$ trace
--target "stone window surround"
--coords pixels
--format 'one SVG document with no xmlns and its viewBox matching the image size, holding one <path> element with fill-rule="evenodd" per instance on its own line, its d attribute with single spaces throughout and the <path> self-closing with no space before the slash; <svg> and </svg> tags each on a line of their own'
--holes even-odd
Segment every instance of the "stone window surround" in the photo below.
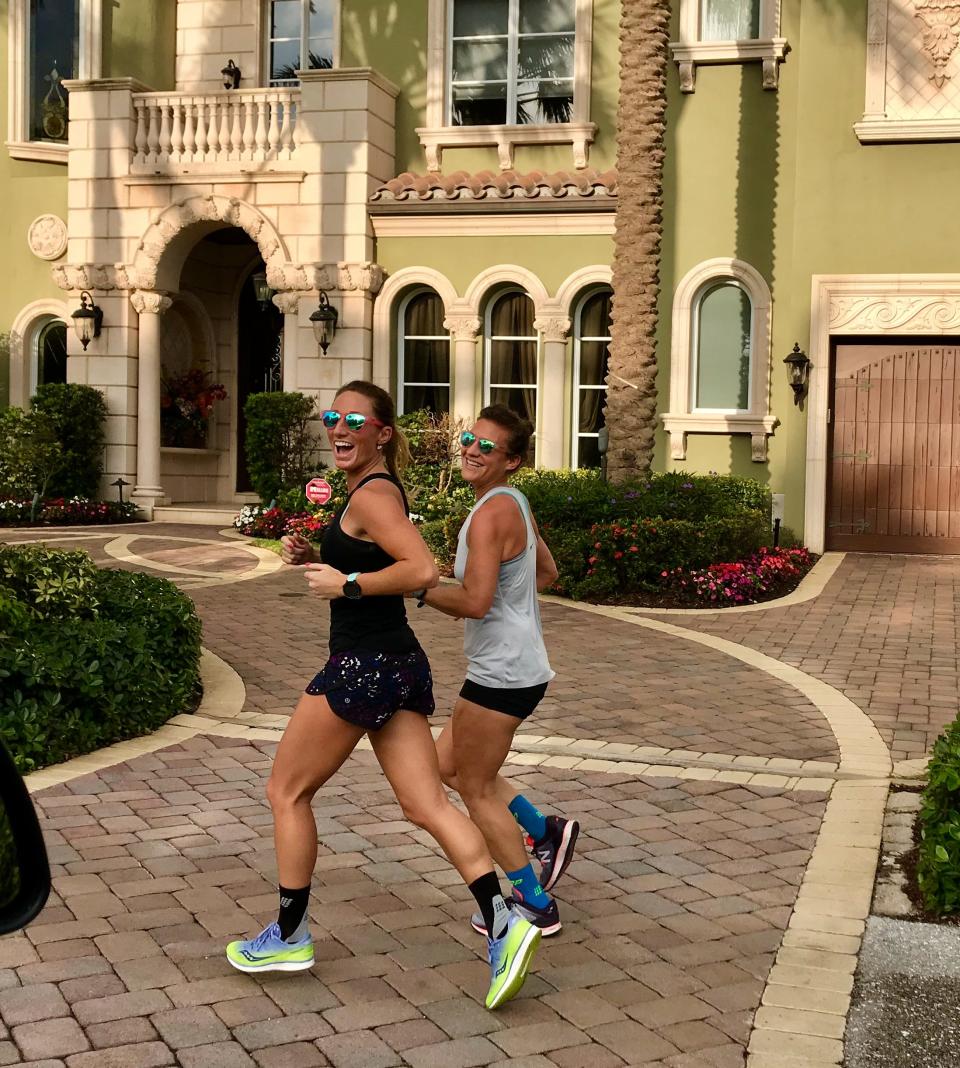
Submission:
<svg viewBox="0 0 960 1068">
<path fill-rule="evenodd" d="M 771 294 L 765 279 L 748 263 L 733 258 L 719 257 L 698 264 L 686 274 L 677 287 L 674 298 L 672 316 L 670 410 L 660 416 L 670 438 L 671 459 L 686 460 L 686 433 L 750 434 L 752 440 L 751 457 L 754 462 L 765 462 L 767 458 L 767 440 L 779 422 L 769 411 L 771 335 Z M 748 295 L 752 304 L 750 405 L 747 411 L 731 413 L 693 411 L 692 396 L 695 333 L 694 320 L 702 297 L 713 282 L 737 281 Z"/>
<path fill-rule="evenodd" d="M 9 399 L 11 405 L 26 408 L 35 389 L 37 376 L 37 343 L 41 329 L 51 320 L 60 320 L 70 327 L 70 312 L 67 302 L 54 299 L 41 299 L 28 304 L 19 311 L 10 328 L 10 368 Z"/>
<path fill-rule="evenodd" d="M 777 90 L 779 82 L 779 65 L 784 59 L 789 47 L 787 40 L 780 36 L 780 0 L 760 0 L 760 21 L 758 38 L 740 41 L 701 41 L 700 36 L 700 0 L 680 0 L 680 41 L 670 43 L 672 56 L 678 67 L 681 92 L 694 93 L 696 86 L 696 65 L 760 62 L 762 66 L 762 84 L 764 89 Z"/>
<path fill-rule="evenodd" d="M 6 143 L 9 154 L 14 159 L 67 163 L 68 144 L 28 140 L 29 118 L 28 114 L 29 102 L 29 0 L 9 0 L 8 29 L 8 139 Z M 81 79 L 100 78 L 102 70 L 102 22 L 103 0 L 79 0 L 79 49 L 78 70 L 75 77 Z"/>
<path fill-rule="evenodd" d="M 862 119 L 853 126 L 860 143 L 871 143 L 952 140 L 960 140 L 960 118 L 953 117 L 922 119 L 890 119 L 886 116 L 888 9 L 890 0 L 868 0 L 865 108 Z"/>
<path fill-rule="evenodd" d="M 832 338 L 841 336 L 874 337 L 878 342 L 910 335 L 960 337 L 960 274 L 864 275 L 814 275 L 812 279 L 810 345 L 811 363 L 807 401 L 806 468 L 804 542 L 815 554 L 823 551 L 825 538 Z"/>
<path fill-rule="evenodd" d="M 440 171 L 443 148 L 496 146 L 501 170 L 513 168 L 514 148 L 522 144 L 572 144 L 574 167 L 581 169 L 587 166 L 589 146 L 595 138 L 596 125 L 590 121 L 590 91 L 591 85 L 593 0 L 575 0 L 575 42 L 573 122 L 565 124 L 480 126 L 452 126 L 447 122 L 449 34 L 451 0 L 429 0 L 428 19 L 426 125 L 416 130 L 426 154 L 428 171 Z"/>
</svg>

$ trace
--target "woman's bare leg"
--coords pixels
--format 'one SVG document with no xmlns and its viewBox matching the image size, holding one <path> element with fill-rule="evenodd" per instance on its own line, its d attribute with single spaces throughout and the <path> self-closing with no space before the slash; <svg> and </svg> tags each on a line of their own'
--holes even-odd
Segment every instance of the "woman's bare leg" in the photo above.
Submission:
<svg viewBox="0 0 960 1068">
<path fill-rule="evenodd" d="M 456 868 L 467 885 L 493 870 L 493 864 L 482 835 L 470 819 L 450 802 L 441 782 L 436 749 L 427 718 L 419 713 L 401 710 L 379 731 L 369 733 L 373 749 L 407 819 L 430 833 Z"/>
<path fill-rule="evenodd" d="M 457 777 L 453 743 L 453 732 L 452 721 L 448 721 L 436 741 L 441 777 L 445 785 L 459 794 L 460 792 Z M 502 775 L 498 773 L 496 783 L 497 795 L 507 806 L 521 791 Z"/>
<path fill-rule="evenodd" d="M 280 742 L 267 787 L 267 793 L 273 814 L 279 884 L 291 888 L 306 887 L 311 881 L 317 856 L 317 832 L 311 802 L 316 792 L 340 768 L 365 732 L 341 719 L 332 712 L 324 696 L 303 694 Z"/>
</svg>

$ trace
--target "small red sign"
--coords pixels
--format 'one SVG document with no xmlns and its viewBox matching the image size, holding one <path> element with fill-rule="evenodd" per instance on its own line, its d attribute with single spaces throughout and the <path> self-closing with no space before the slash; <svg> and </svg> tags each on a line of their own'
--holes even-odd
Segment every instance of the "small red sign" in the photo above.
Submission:
<svg viewBox="0 0 960 1068">
<path fill-rule="evenodd" d="M 311 503 L 319 505 L 324 505 L 328 503 L 332 496 L 332 489 L 329 483 L 323 478 L 313 478 L 307 484 L 305 488 L 305 494 L 307 498 Z"/>
</svg>

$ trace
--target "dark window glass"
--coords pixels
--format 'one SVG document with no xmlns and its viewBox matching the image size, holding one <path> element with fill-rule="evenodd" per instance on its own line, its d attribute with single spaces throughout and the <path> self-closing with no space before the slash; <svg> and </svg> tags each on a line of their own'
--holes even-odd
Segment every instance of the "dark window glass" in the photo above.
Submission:
<svg viewBox="0 0 960 1068">
<path fill-rule="evenodd" d="M 405 386 L 403 394 L 403 412 L 410 412 L 425 409 L 434 413 L 441 414 L 449 410 L 449 387 L 443 386 Z"/>
<path fill-rule="evenodd" d="M 271 85 L 288 85 L 297 83 L 296 71 L 303 69 L 328 69 L 333 67 L 334 0 L 271 0 L 268 36 L 270 80 Z"/>
<path fill-rule="evenodd" d="M 413 295 L 405 304 L 400 325 L 401 341 L 402 411 L 407 412 L 426 407 L 435 412 L 447 411 L 449 407 L 450 347 L 449 335 L 443 326 L 444 315 L 443 302 L 435 292 L 426 291 Z"/>
<path fill-rule="evenodd" d="M 66 348 L 67 340 L 66 325 L 59 321 L 52 321 L 42 328 L 38 341 L 38 384 L 63 383 L 67 382 L 67 353 Z"/>
<path fill-rule="evenodd" d="M 600 463 L 598 433 L 605 424 L 606 383 L 609 349 L 612 293 L 608 290 L 600 290 L 586 297 L 581 304 L 576 318 L 577 328 L 576 342 L 578 375 L 577 388 L 577 433 L 574 443 L 574 465 L 580 467 L 597 467 Z"/>
<path fill-rule="evenodd" d="M 31 0 L 29 38 L 30 136 L 31 140 L 66 142 L 68 138 L 68 94 L 61 81 L 76 77 L 78 71 L 79 7 L 77 0 Z"/>
</svg>

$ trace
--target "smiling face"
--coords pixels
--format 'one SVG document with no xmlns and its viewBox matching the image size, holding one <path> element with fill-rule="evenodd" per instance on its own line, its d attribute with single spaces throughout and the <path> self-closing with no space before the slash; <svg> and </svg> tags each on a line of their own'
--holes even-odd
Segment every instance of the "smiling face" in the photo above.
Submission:
<svg viewBox="0 0 960 1068">
<path fill-rule="evenodd" d="M 476 440 L 469 446 L 461 445 L 461 466 L 464 479 L 476 488 L 493 486 L 506 481 L 510 474 L 520 466 L 521 458 L 508 453 L 507 446 L 509 435 L 507 430 L 491 420 L 478 419 L 470 429 Z M 480 444 L 481 440 L 493 441 L 497 447 L 487 453 L 483 451 Z"/>
<path fill-rule="evenodd" d="M 384 445 L 390 440 L 393 432 L 391 427 L 383 426 L 377 418 L 372 402 L 366 395 L 346 390 L 335 397 L 332 409 L 340 413 L 342 417 L 335 426 L 326 428 L 329 443 L 334 456 L 335 466 L 347 472 L 360 471 L 376 463 L 383 455 L 377 444 Z M 356 413 L 367 417 L 364 425 L 358 430 L 350 430 L 343 416 L 349 413 Z"/>
</svg>

